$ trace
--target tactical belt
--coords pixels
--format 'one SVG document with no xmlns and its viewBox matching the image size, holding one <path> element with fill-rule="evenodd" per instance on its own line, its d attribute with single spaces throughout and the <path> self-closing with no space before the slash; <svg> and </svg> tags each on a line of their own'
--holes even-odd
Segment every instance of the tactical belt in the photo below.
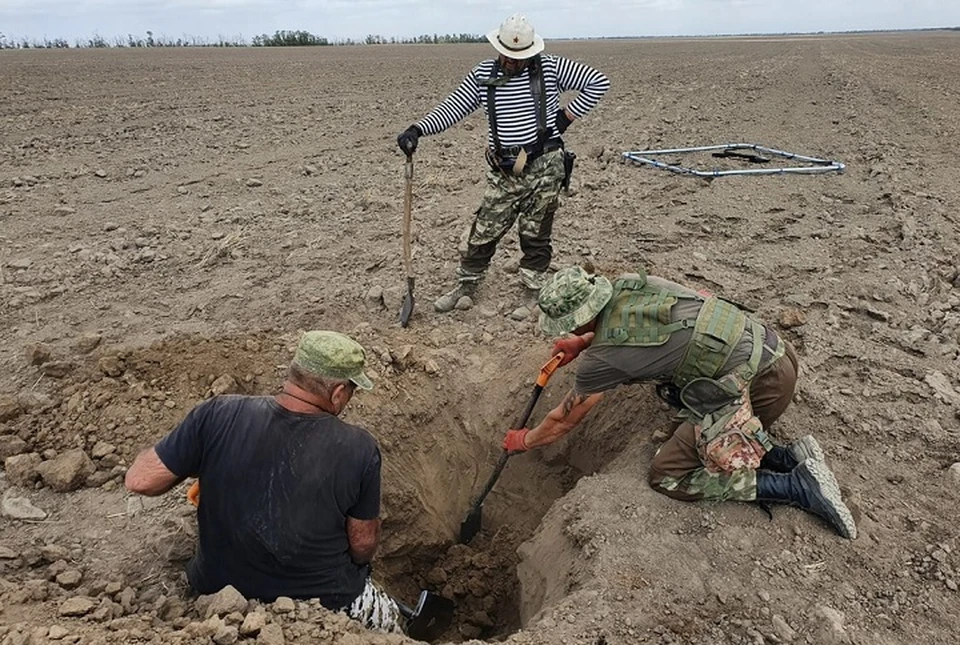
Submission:
<svg viewBox="0 0 960 645">
<path fill-rule="evenodd" d="M 544 154 L 563 148 L 563 141 L 559 138 L 552 138 L 541 144 L 537 143 L 520 146 L 501 146 L 499 156 L 501 168 L 505 165 L 512 166 L 516 158 L 520 155 L 521 151 L 525 151 L 527 164 L 531 162 L 535 159 Z M 496 157 L 496 152 L 490 149 L 488 157 L 492 156 Z"/>
</svg>

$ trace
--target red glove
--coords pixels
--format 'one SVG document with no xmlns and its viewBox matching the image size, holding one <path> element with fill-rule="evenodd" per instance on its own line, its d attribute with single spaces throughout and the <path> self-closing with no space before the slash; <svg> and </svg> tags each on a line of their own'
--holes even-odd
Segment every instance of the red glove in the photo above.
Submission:
<svg viewBox="0 0 960 645">
<path fill-rule="evenodd" d="M 525 442 L 526 436 L 529 432 L 529 429 L 522 429 L 518 430 L 509 430 L 506 435 L 503 444 L 503 449 L 510 454 L 526 451 L 528 449 Z"/>
<path fill-rule="evenodd" d="M 563 352 L 564 355 L 557 367 L 565 365 L 573 360 L 591 343 L 583 336 L 572 335 L 555 341 L 551 352 L 551 356 L 555 356 L 558 352 Z"/>
</svg>

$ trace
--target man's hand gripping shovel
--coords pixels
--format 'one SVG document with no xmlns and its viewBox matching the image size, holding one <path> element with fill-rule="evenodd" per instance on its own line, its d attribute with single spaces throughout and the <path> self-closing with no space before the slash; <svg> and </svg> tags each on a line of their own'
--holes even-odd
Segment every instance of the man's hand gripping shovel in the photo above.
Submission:
<svg viewBox="0 0 960 645">
<path fill-rule="evenodd" d="M 459 538 L 459 543 L 468 544 L 482 528 L 482 506 L 486 497 L 491 491 L 505 466 L 510 454 L 504 449 L 495 468 L 482 491 L 473 504 L 468 514 L 461 524 Z M 552 375 L 560 364 L 564 357 L 563 352 L 557 352 L 546 364 L 541 367 L 534 389 L 525 409 L 519 420 L 514 427 L 519 428 L 525 427 L 544 388 Z"/>
</svg>

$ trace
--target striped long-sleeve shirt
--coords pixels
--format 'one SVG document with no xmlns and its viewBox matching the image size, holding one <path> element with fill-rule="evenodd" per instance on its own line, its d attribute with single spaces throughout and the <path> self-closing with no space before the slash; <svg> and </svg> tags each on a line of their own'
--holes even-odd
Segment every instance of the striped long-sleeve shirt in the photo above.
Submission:
<svg viewBox="0 0 960 645">
<path fill-rule="evenodd" d="M 578 119 L 594 108 L 611 84 L 605 75 L 586 65 L 559 56 L 541 54 L 541 65 L 544 78 L 546 105 L 546 127 L 556 132 L 555 124 L 556 114 L 560 107 L 560 95 L 562 91 L 577 90 L 578 94 L 565 108 Z M 494 90 L 497 133 L 501 147 L 536 144 L 539 108 L 530 88 L 530 66 L 528 65 L 522 72 Z M 491 59 L 479 63 L 465 78 L 457 89 L 420 121 L 416 123 L 424 135 L 437 134 L 456 124 L 482 106 L 489 122 L 488 89 L 482 82 L 493 77 L 495 60 Z M 488 131 L 488 146 L 494 148 L 493 133 Z"/>
</svg>

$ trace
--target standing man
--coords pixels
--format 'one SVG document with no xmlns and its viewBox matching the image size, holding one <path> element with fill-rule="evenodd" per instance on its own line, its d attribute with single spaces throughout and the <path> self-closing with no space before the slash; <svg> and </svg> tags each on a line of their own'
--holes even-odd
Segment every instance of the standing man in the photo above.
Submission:
<svg viewBox="0 0 960 645">
<path fill-rule="evenodd" d="M 466 249 L 461 252 L 457 287 L 434 302 L 437 312 L 451 311 L 462 296 L 474 296 L 496 250 L 497 244 L 517 219 L 522 256 L 519 272 L 522 285 L 535 292 L 546 282 L 552 254 L 551 238 L 554 215 L 559 205 L 559 194 L 572 168 L 573 159 L 565 154 L 561 136 L 572 123 L 594 108 L 609 88 L 609 80 L 601 73 L 585 65 L 555 55 L 541 54 L 545 43 L 522 14 L 514 14 L 486 36 L 500 56 L 477 64 L 453 93 L 427 115 L 398 136 L 398 145 L 406 155 L 413 155 L 421 136 L 441 133 L 482 106 L 488 119 L 486 189 L 469 231 Z M 564 109 L 560 104 L 560 92 L 577 89 L 578 94 Z"/>
<path fill-rule="evenodd" d="M 582 354 L 573 388 L 536 428 L 509 430 L 503 448 L 512 453 L 553 443 L 571 431 L 602 397 L 604 392 L 624 384 L 659 382 L 658 393 L 680 411 L 683 420 L 654 456 L 648 481 L 656 491 L 679 500 L 752 501 L 792 504 L 826 519 L 841 536 L 854 540 L 857 528 L 816 440 L 809 435 L 788 446 L 774 445 L 768 433 L 771 425 L 788 407 L 796 386 L 798 367 L 794 348 L 771 329 L 745 315 L 737 306 L 711 295 L 693 291 L 673 282 L 640 273 L 623 275 L 612 284 L 606 279 L 575 266 L 558 272 L 539 294 L 541 330 L 552 336 L 573 334 L 556 342 L 552 350 L 564 352 L 564 364 Z"/>
<path fill-rule="evenodd" d="M 198 507 L 199 547 L 187 570 L 190 585 L 200 594 L 211 594 L 230 584 L 247 597 L 270 601 L 282 596 L 319 599 L 329 610 L 343 610 L 369 628 L 392 632 L 401 631 L 398 605 L 370 579 L 369 566 L 380 539 L 380 453 L 376 439 L 364 429 L 338 419 L 358 387 L 369 391 L 373 385 L 364 372 L 365 351 L 350 337 L 331 331 L 309 331 L 301 339 L 280 393 L 274 396 L 217 396 L 196 406 L 179 426 L 153 447 L 140 453 L 126 474 L 125 485 L 131 492 L 152 496 L 164 494 L 187 477 L 198 477 L 203 491 Z"/>
</svg>

